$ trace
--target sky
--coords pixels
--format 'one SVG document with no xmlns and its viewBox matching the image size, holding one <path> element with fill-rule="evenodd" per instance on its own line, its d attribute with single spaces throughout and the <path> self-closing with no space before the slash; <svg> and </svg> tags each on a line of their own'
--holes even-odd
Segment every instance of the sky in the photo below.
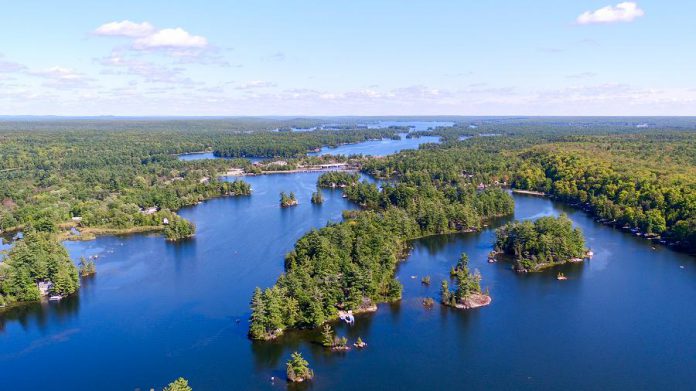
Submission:
<svg viewBox="0 0 696 391">
<path fill-rule="evenodd" d="M 256 1 L 168 0 L 70 1 L 0 0 L 0 115 L 126 116 L 404 115 L 696 115 L 696 2 L 689 0 L 619 2 L 615 0 L 449 0 Z"/>
</svg>

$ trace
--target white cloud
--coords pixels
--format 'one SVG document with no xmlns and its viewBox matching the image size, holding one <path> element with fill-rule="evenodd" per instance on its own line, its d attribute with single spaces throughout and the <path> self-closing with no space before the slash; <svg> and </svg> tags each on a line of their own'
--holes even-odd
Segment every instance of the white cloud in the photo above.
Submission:
<svg viewBox="0 0 696 391">
<path fill-rule="evenodd" d="M 109 36 L 116 36 L 131 37 L 135 38 L 140 37 L 144 37 L 152 34 L 155 30 L 154 26 L 147 22 L 137 23 L 128 20 L 117 22 L 116 21 L 104 24 L 96 29 L 94 32 L 96 35 Z"/>
<path fill-rule="evenodd" d="M 634 2 L 623 2 L 613 6 L 608 6 L 592 11 L 587 11 L 577 17 L 576 22 L 581 25 L 590 24 L 625 22 L 631 22 L 637 18 L 642 16 L 646 13 Z"/>
<path fill-rule="evenodd" d="M 247 90 L 265 88 L 275 87 L 276 83 L 260 80 L 252 80 L 254 81 L 250 81 L 243 83 L 237 87 L 235 88 L 238 90 Z"/>
<path fill-rule="evenodd" d="M 69 68 L 56 66 L 39 71 L 34 71 L 30 73 L 37 76 L 38 76 L 56 80 L 66 80 L 64 81 L 73 80 L 78 80 L 84 77 L 84 76 Z"/>
<path fill-rule="evenodd" d="M 139 50 L 158 49 L 202 49 L 208 46 L 208 42 L 205 37 L 193 35 L 181 28 L 168 28 L 156 31 L 152 34 L 136 39 L 133 45 L 134 48 Z"/>
<path fill-rule="evenodd" d="M 228 66 L 229 64 L 217 55 L 217 49 L 209 45 L 207 38 L 192 34 L 180 27 L 159 29 L 146 21 L 138 23 L 126 20 L 107 23 L 97 28 L 93 33 L 99 36 L 113 36 L 130 38 L 130 50 L 145 52 L 156 52 L 179 58 L 183 62 L 193 62 L 214 64 Z"/>
</svg>

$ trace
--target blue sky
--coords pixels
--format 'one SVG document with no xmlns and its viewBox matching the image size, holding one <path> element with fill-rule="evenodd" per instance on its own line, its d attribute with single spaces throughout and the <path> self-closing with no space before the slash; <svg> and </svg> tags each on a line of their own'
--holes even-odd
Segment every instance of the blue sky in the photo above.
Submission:
<svg viewBox="0 0 696 391">
<path fill-rule="evenodd" d="M 23 1 L 4 1 L 0 7 L 0 115 L 415 115 L 696 115 L 696 2 L 646 0 L 622 3 L 615 0 L 453 1 L 263 1 L 117 1 Z"/>
</svg>

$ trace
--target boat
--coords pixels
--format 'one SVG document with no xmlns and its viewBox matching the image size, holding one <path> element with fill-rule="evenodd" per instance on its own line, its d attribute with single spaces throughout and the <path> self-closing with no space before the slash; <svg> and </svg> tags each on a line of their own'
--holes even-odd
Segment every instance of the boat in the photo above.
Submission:
<svg viewBox="0 0 696 391">
<path fill-rule="evenodd" d="M 60 295 L 53 295 L 49 297 L 49 300 L 52 301 L 59 301 L 64 297 Z"/>
<path fill-rule="evenodd" d="M 559 272 L 557 276 L 557 280 L 567 280 L 567 278 L 563 273 Z"/>
</svg>

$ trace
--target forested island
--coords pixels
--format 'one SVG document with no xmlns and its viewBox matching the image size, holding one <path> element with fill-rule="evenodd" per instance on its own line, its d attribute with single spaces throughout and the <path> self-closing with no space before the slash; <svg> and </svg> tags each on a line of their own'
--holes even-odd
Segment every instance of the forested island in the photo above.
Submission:
<svg viewBox="0 0 696 391">
<path fill-rule="evenodd" d="M 273 287 L 263 290 L 257 289 L 252 298 L 252 311 L 249 334 L 252 339 L 274 339 L 290 328 L 318 327 L 328 320 L 338 319 L 338 310 L 356 313 L 376 310 L 375 303 L 397 300 L 401 297 L 402 286 L 394 277 L 396 265 L 407 255 L 410 240 L 430 235 L 479 229 L 487 219 L 511 214 L 514 202 L 508 193 L 496 187 L 480 191 L 467 180 L 456 178 L 451 181 L 432 180 L 426 176 L 416 176 L 393 183 L 385 183 L 380 190 L 374 184 L 360 183 L 345 188 L 349 199 L 363 206 L 363 210 L 344 213 L 344 222 L 331 224 L 324 228 L 311 231 L 300 239 L 285 259 L 285 271 Z"/>
<path fill-rule="evenodd" d="M 468 268 L 469 260 L 467 254 L 463 253 L 460 257 L 456 266 L 452 268 L 450 274 L 455 283 L 455 288 L 452 292 L 446 279 L 442 281 L 440 294 L 442 304 L 451 307 L 463 309 L 471 309 L 491 304 L 491 298 L 488 294 L 481 291 L 481 276 L 478 272 L 472 273 Z"/>
<path fill-rule="evenodd" d="M 548 267 L 569 262 L 575 262 L 582 261 L 587 255 L 584 237 L 581 231 L 577 228 L 573 228 L 572 223 L 565 214 L 558 217 L 541 217 L 533 222 L 529 221 L 515 222 L 504 225 L 496 230 L 496 238 L 495 251 L 503 253 L 512 257 L 517 271 L 529 272 L 538 271 Z"/>
<path fill-rule="evenodd" d="M 286 193 L 281 191 L 280 196 L 280 206 L 284 208 L 285 208 L 298 205 L 298 202 L 294 193 L 295 192 Z"/>
<path fill-rule="evenodd" d="M 57 239 L 55 234 L 48 232 L 42 232 L 31 228 L 26 230 L 22 238 L 17 240 L 5 259 L 0 264 L 0 307 L 9 306 L 19 303 L 37 301 L 46 296 L 60 298 L 75 293 L 79 288 L 78 270 L 70 258 L 66 250 Z"/>
<path fill-rule="evenodd" d="M 339 187 L 341 188 L 353 185 L 359 182 L 360 178 L 359 174 L 355 173 L 351 173 L 338 171 L 331 171 L 322 174 L 318 179 L 317 184 L 318 187 L 327 188 L 334 188 Z"/>
</svg>

